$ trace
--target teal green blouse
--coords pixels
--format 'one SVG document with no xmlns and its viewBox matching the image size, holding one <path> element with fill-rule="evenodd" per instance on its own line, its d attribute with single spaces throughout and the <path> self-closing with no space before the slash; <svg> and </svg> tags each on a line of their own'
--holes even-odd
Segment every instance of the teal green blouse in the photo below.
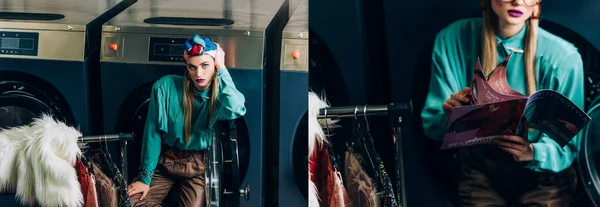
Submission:
<svg viewBox="0 0 600 207">
<path fill-rule="evenodd" d="M 473 76 L 474 68 L 477 58 L 481 56 L 481 36 L 482 18 L 472 18 L 457 21 L 446 27 L 436 36 L 432 58 L 431 78 L 429 92 L 421 115 L 425 133 L 428 137 L 438 140 L 443 139 L 448 120 L 442 108 L 442 104 L 452 94 L 468 86 Z M 538 38 L 538 46 L 536 58 L 536 67 L 537 89 L 550 89 L 558 91 L 567 97 L 581 108 L 584 108 L 584 76 L 582 59 L 576 48 L 568 42 L 539 27 Z M 538 172 L 547 171 L 559 172 L 569 167 L 579 151 L 580 133 L 564 147 L 560 146 L 546 135 L 537 131 L 529 133 L 528 140 L 532 143 L 534 150 L 534 159 L 526 167 Z M 526 95 L 525 69 L 523 54 L 526 26 L 519 33 L 512 37 L 504 39 L 497 37 L 498 63 L 504 59 L 509 53 L 514 52 L 507 66 L 507 77 L 509 85 L 515 90 Z"/>
<path fill-rule="evenodd" d="M 162 144 L 166 144 L 184 150 L 205 150 L 212 144 L 213 125 L 220 120 L 232 120 L 244 116 L 246 112 L 244 95 L 237 90 L 227 69 L 224 67 L 217 72 L 216 77 L 219 81 L 219 93 L 216 99 L 215 106 L 215 117 L 208 127 L 210 100 L 210 90 L 200 91 L 196 91 L 192 122 L 193 122 L 192 133 L 189 142 L 185 143 L 184 132 L 183 88 L 183 76 L 173 75 L 164 76 L 153 84 L 143 138 L 142 149 L 140 181 L 145 184 L 150 185 L 153 174 L 158 162 Z"/>
</svg>

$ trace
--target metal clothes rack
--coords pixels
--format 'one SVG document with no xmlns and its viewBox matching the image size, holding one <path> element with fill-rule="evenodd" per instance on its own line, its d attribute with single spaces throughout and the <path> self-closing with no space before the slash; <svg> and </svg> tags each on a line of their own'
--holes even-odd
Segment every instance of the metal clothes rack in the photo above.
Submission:
<svg viewBox="0 0 600 207">
<path fill-rule="evenodd" d="M 396 194 L 399 205 L 403 207 L 407 206 L 404 166 L 403 147 L 403 137 L 409 130 L 402 131 L 403 127 L 407 129 L 411 128 L 410 123 L 412 111 L 412 107 L 410 103 L 393 103 L 385 105 L 363 105 L 351 106 L 333 107 L 320 109 L 318 119 L 333 118 L 343 118 L 365 116 L 388 116 L 390 120 L 396 140 L 395 145 L 395 158 L 396 182 L 397 190 Z"/>
<path fill-rule="evenodd" d="M 121 133 L 117 134 L 96 135 L 86 136 L 79 137 L 78 142 L 83 144 L 94 143 L 106 142 L 121 141 L 121 155 L 123 162 L 122 161 L 121 171 L 123 175 L 125 182 L 127 183 L 128 174 L 127 153 L 127 141 L 130 141 L 134 139 L 133 133 Z"/>
</svg>

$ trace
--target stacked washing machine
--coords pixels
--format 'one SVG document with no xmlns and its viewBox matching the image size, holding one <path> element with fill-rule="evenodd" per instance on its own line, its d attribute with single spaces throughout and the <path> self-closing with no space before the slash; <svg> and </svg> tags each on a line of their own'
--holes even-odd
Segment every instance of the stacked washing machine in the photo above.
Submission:
<svg viewBox="0 0 600 207">
<path fill-rule="evenodd" d="M 161 77 L 171 74 L 183 75 L 186 69 L 182 55 L 184 41 L 195 34 L 212 39 L 221 45 L 226 54 L 225 64 L 229 71 L 238 90 L 245 95 L 247 112 L 245 116 L 236 121 L 238 135 L 240 175 L 243 186 L 238 186 L 245 191 L 248 184 L 252 197 L 240 197 L 240 206 L 263 206 L 263 150 L 264 131 L 263 122 L 265 91 L 265 74 L 273 57 L 279 57 L 279 52 L 272 54 L 270 36 L 277 32 L 277 28 L 283 28 L 288 17 L 283 0 L 247 0 L 225 1 L 193 0 L 164 1 L 152 0 L 140 0 L 103 26 L 102 38 L 101 67 L 102 104 L 105 133 L 132 132 L 136 134 L 134 142 L 128 144 L 129 179 L 134 178 L 139 167 L 143 132 L 152 84 Z"/>
<path fill-rule="evenodd" d="M 280 206 L 284 205 L 292 207 L 295 206 L 307 206 L 307 198 L 308 186 L 307 177 L 308 173 L 307 158 L 308 140 L 307 113 L 308 97 L 307 93 L 308 87 L 308 69 L 309 65 L 308 56 L 309 39 L 308 30 L 308 0 L 303 0 L 299 2 L 289 20 L 287 25 L 283 31 L 280 67 L 280 92 L 279 101 L 280 105 L 279 122 L 279 135 L 278 202 Z"/>
<path fill-rule="evenodd" d="M 93 106 L 89 98 L 93 96 L 93 90 L 89 88 L 89 66 L 95 64 L 94 60 L 98 60 L 96 49 L 99 49 L 100 42 L 94 38 L 94 31 L 99 31 L 103 23 L 134 1 L 108 1 L 86 0 L 75 1 L 63 0 L 5 0 L 0 7 L 0 128 L 14 127 L 29 124 L 33 118 L 38 116 L 42 113 L 48 113 L 72 126 L 77 127 L 85 135 L 98 132 L 98 129 L 94 129 Z M 0 198 L 1 206 L 17 206 L 14 195 L 5 193 Z"/>
</svg>

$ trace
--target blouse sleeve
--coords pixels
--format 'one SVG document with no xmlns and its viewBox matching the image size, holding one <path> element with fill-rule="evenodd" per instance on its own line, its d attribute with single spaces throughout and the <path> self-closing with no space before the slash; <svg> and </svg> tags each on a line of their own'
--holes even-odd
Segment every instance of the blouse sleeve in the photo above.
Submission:
<svg viewBox="0 0 600 207">
<path fill-rule="evenodd" d="M 150 98 L 149 106 L 144 131 L 142 146 L 141 164 L 140 181 L 146 185 L 150 185 L 161 151 L 162 135 L 167 133 L 166 120 L 166 115 L 167 111 L 165 102 L 167 101 L 163 91 L 160 87 L 160 81 L 158 81 L 153 86 Z"/>
<path fill-rule="evenodd" d="M 452 93 L 456 93 L 466 86 L 466 79 L 463 74 L 459 74 L 460 60 L 456 57 L 461 57 L 454 44 L 460 44 L 451 40 L 454 38 L 447 38 L 449 32 L 454 32 L 450 29 L 446 29 L 436 36 L 432 57 L 431 73 L 428 92 L 424 107 L 421 113 L 423 127 L 426 136 L 432 139 L 440 141 L 443 138 L 448 120 L 442 108 L 442 104 L 450 97 Z"/>
<path fill-rule="evenodd" d="M 245 115 L 246 114 L 245 99 L 244 95 L 239 91 L 237 89 L 228 71 L 224 66 L 217 73 L 217 77 L 219 81 L 219 94 L 215 106 L 216 110 L 215 117 L 212 122 L 211 127 L 216 121 L 225 120 L 231 120 L 236 119 Z"/>
<path fill-rule="evenodd" d="M 568 144 L 561 148 L 553 139 L 542 133 L 540 139 L 532 145 L 534 149 L 534 155 L 533 160 L 525 167 L 538 172 L 548 171 L 559 172 L 570 166 L 578 153 L 581 140 L 581 133 L 578 133 Z M 554 70 L 551 86 L 555 86 L 552 89 L 564 95 L 582 109 L 584 108 L 584 76 L 582 59 L 579 53 L 574 53 L 561 62 Z"/>
</svg>

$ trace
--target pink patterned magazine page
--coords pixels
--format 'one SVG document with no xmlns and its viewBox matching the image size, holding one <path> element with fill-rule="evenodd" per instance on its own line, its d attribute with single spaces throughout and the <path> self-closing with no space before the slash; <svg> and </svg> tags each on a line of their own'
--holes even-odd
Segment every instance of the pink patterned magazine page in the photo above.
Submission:
<svg viewBox="0 0 600 207">
<path fill-rule="evenodd" d="M 485 104 L 457 107 L 453 109 L 442 145 L 442 149 L 446 149 L 480 144 L 489 143 L 496 137 L 503 135 L 515 134 L 527 102 L 527 98 L 518 99 Z"/>
<path fill-rule="evenodd" d="M 472 83 L 471 89 L 473 96 L 475 100 L 474 103 L 477 104 L 482 104 L 493 103 L 511 100 L 520 99 L 527 99 L 527 97 L 523 96 L 506 95 L 498 92 L 489 83 L 484 77 L 480 66 L 479 59 L 476 64 L 474 77 Z"/>
<path fill-rule="evenodd" d="M 492 88 L 499 93 L 506 95 L 513 96 L 517 96 L 521 98 L 526 97 L 526 96 L 512 89 L 509 85 L 507 81 L 507 65 L 512 53 L 511 53 L 494 69 L 488 77 L 489 77 L 487 81 Z"/>
</svg>

